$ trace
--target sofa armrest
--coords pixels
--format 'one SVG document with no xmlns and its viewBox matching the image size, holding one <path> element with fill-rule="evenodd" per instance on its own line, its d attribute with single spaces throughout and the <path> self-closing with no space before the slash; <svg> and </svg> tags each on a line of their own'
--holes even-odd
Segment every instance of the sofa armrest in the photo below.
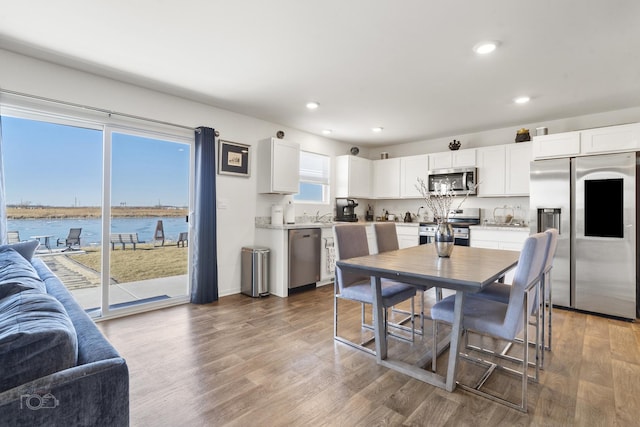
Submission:
<svg viewBox="0 0 640 427">
<path fill-rule="evenodd" d="M 0 393 L 0 425 L 80 425 L 129 426 L 129 385 L 128 368 L 123 358 L 112 358 L 74 367 L 49 375 Z"/>
</svg>

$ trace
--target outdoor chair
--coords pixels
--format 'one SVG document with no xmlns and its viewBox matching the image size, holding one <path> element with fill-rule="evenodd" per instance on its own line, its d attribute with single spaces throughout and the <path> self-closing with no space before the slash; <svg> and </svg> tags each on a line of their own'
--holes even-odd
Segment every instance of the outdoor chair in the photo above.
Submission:
<svg viewBox="0 0 640 427">
<path fill-rule="evenodd" d="M 390 336 L 413 343 L 414 335 L 414 297 L 416 293 L 415 287 L 388 279 L 382 279 L 382 298 L 385 330 L 384 337 Z M 361 303 L 361 327 L 371 330 L 372 326 L 365 323 L 365 304 L 373 305 L 373 295 L 371 287 L 371 277 L 342 271 L 339 267 L 336 267 L 336 275 L 334 283 L 334 339 L 374 355 L 375 351 L 365 346 L 376 338 L 371 338 L 359 344 L 338 335 L 338 299 L 345 299 Z M 353 224 L 334 225 L 334 233 L 338 259 L 347 259 L 355 257 L 369 255 L 369 251 L 365 226 Z M 407 300 L 411 300 L 411 339 L 389 332 L 388 326 L 399 326 L 388 322 L 388 308 Z"/>
<path fill-rule="evenodd" d="M 462 327 L 465 333 L 471 332 L 507 341 L 515 342 L 518 335 L 522 332 L 523 342 L 522 372 L 514 371 L 493 361 L 488 361 L 460 353 L 456 357 L 464 357 L 478 364 L 488 365 L 488 370 L 474 386 L 458 383 L 461 388 L 527 413 L 528 355 L 528 324 L 539 298 L 539 285 L 544 268 L 550 239 L 548 233 L 537 233 L 527 238 L 519 258 L 508 302 L 507 304 L 469 294 L 465 296 L 463 307 L 463 322 Z M 481 390 L 490 375 L 497 367 L 515 373 L 521 377 L 521 400 L 519 404 Z M 436 355 L 437 322 L 453 323 L 455 296 L 449 296 L 434 305 L 431 312 L 434 320 L 433 337 L 433 354 Z M 436 371 L 436 356 L 432 360 L 432 370 Z M 540 346 L 536 346 L 536 358 L 539 357 Z M 536 335 L 540 332 L 536 329 Z"/>
<path fill-rule="evenodd" d="M 12 243 L 19 243 L 20 241 L 19 232 L 17 231 L 8 231 L 7 234 L 7 243 L 11 244 Z"/>
<path fill-rule="evenodd" d="M 57 239 L 56 246 L 64 245 L 67 246 L 67 250 L 72 250 L 72 246 L 75 245 L 80 246 L 80 235 L 83 228 L 71 228 L 68 235 L 65 239 Z"/>
</svg>

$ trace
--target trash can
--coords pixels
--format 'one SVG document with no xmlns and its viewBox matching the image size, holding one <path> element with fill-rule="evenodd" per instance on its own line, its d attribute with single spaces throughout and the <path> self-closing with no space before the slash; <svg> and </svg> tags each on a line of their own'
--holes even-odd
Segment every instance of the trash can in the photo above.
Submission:
<svg viewBox="0 0 640 427">
<path fill-rule="evenodd" d="M 256 246 L 242 247 L 241 258 L 241 292 L 252 297 L 260 297 L 269 295 L 269 248 Z"/>
</svg>

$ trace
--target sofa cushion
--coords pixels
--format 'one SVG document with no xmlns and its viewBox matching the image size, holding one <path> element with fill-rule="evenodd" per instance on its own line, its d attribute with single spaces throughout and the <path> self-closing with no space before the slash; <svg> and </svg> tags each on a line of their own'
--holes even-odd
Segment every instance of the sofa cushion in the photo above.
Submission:
<svg viewBox="0 0 640 427">
<path fill-rule="evenodd" d="M 75 366 L 77 361 L 78 343 L 75 329 L 61 303 L 47 293 L 22 292 L 0 299 L 0 392 L 4 391 L 41 377 Z"/>
<path fill-rule="evenodd" d="M 7 248 L 13 249 L 21 255 L 28 261 L 30 261 L 39 245 L 39 240 L 29 240 L 31 241 L 26 241 L 15 243 L 10 244 L 0 245 L 0 252 Z"/>
<path fill-rule="evenodd" d="M 12 248 L 4 247 L 0 247 L 0 299 L 19 292 L 31 290 L 41 293 L 46 293 L 46 288 L 45 283 L 39 277 L 32 264 Z"/>
</svg>

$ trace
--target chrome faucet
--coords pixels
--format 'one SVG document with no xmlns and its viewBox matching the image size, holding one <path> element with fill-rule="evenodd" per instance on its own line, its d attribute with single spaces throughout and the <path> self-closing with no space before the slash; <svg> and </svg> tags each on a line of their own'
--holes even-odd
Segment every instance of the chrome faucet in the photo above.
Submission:
<svg viewBox="0 0 640 427">
<path fill-rule="evenodd" d="M 316 215 L 314 221 L 315 222 L 317 223 L 322 221 L 322 219 L 332 214 L 330 213 L 326 213 L 322 215 L 319 214 L 320 211 L 318 210 L 316 213 Z"/>
<path fill-rule="evenodd" d="M 416 215 L 416 218 L 419 223 L 420 221 L 420 210 L 424 208 L 424 206 L 420 206 L 417 211 L 415 215 Z"/>
</svg>

